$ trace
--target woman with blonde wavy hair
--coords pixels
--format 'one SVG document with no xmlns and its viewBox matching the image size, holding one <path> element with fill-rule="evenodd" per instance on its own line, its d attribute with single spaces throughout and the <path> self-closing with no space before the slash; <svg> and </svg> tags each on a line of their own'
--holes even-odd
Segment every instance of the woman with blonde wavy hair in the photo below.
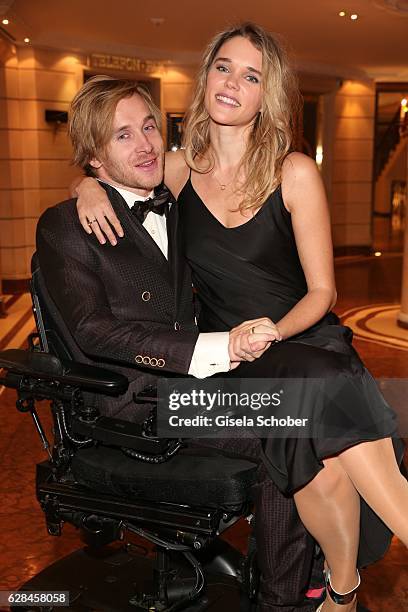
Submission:
<svg viewBox="0 0 408 612">
<path fill-rule="evenodd" d="M 193 101 L 185 119 L 183 150 L 167 154 L 165 181 L 179 202 L 184 251 L 192 269 L 194 284 L 200 304 L 199 331 L 221 331 L 233 328 L 237 338 L 246 334 L 250 345 L 261 317 L 269 317 L 274 340 L 269 349 L 256 361 L 245 361 L 245 351 L 238 356 L 244 360 L 231 374 L 236 377 L 310 379 L 311 385 L 299 402 L 314 425 L 312 437 L 268 437 L 264 442 L 264 462 L 272 478 L 283 494 L 293 496 L 302 521 L 325 554 L 327 597 L 318 609 L 327 612 L 356 610 L 356 590 L 361 580 L 357 571 L 360 527 L 370 534 L 361 540 L 359 558 L 365 564 L 375 559 L 376 542 L 387 538 L 388 528 L 408 546 L 408 486 L 398 467 L 403 452 L 396 434 L 395 416 L 378 391 L 377 386 L 352 347 L 350 329 L 342 327 L 331 310 L 336 300 L 329 213 L 321 178 L 313 160 L 292 150 L 292 125 L 300 105 L 295 79 L 279 41 L 257 25 L 245 24 L 218 34 L 207 48 L 198 75 Z M 89 180 L 80 187 L 79 214 L 85 229 L 89 232 L 88 220 L 98 220 L 91 227 L 103 241 L 102 230 L 114 244 L 112 226 L 123 236 L 119 222 Z M 326 384 L 312 385 L 317 379 Z M 250 318 L 250 323 L 238 324 Z"/>
<path fill-rule="evenodd" d="M 292 120 L 298 115 L 300 108 L 300 97 L 297 85 L 297 80 L 288 62 L 283 49 L 276 40 L 254 25 L 245 26 L 222 33 L 211 42 L 206 51 L 196 79 L 196 86 L 191 105 L 184 120 L 183 140 L 184 156 L 188 167 L 198 172 L 214 176 L 215 157 L 211 147 L 211 121 L 206 103 L 207 77 L 222 42 L 230 39 L 230 32 L 242 31 L 243 35 L 262 48 L 263 62 L 262 87 L 262 108 L 253 121 L 239 165 L 242 177 L 242 183 L 234 182 L 235 203 L 243 210 L 252 208 L 256 211 L 280 184 L 282 163 L 292 147 L 293 137 Z M 260 76 L 253 72 L 248 79 L 260 82 Z M 275 172 L 265 172 L 265 168 L 275 168 Z"/>
</svg>

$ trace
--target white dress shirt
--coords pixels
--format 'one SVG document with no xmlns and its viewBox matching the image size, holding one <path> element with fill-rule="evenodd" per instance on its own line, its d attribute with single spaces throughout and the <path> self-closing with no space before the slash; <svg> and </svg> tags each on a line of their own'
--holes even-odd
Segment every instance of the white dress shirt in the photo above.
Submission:
<svg viewBox="0 0 408 612">
<path fill-rule="evenodd" d="M 228 371 L 230 368 L 230 362 L 228 350 L 229 336 L 229 332 L 212 332 L 208 333 L 200 333 L 195 346 L 188 373 L 193 376 L 199 378 L 204 378 L 220 372 Z M 159 215 L 150 211 L 144 220 L 143 225 L 162 252 L 166 259 L 168 258 L 168 241 L 166 221 L 165 215 Z M 132 208 L 136 200 L 143 201 L 153 196 L 153 191 L 146 198 L 124 189 L 112 185 L 120 194 L 125 200 L 129 207 Z"/>
</svg>

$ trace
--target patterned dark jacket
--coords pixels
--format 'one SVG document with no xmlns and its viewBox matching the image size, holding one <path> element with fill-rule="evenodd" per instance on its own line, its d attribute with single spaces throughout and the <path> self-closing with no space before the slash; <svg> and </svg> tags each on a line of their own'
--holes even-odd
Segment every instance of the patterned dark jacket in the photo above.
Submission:
<svg viewBox="0 0 408 612">
<path fill-rule="evenodd" d="M 123 198 L 114 188 L 104 185 L 111 203 L 122 225 L 125 235 L 114 248 L 111 244 L 100 245 L 94 235 L 86 235 L 79 222 L 74 198 L 46 210 L 39 220 L 37 231 L 37 249 L 42 276 L 49 293 L 78 346 L 75 358 L 88 363 L 103 364 L 124 373 L 131 382 L 128 393 L 117 400 L 102 400 L 99 405 L 104 413 L 129 418 L 135 409 L 132 399 L 133 395 L 156 380 L 158 375 L 168 373 L 183 375 L 187 374 L 198 334 L 194 321 L 190 273 L 179 249 L 177 204 L 172 204 L 167 221 L 169 248 L 168 261 L 143 226 L 132 214 Z"/>
</svg>

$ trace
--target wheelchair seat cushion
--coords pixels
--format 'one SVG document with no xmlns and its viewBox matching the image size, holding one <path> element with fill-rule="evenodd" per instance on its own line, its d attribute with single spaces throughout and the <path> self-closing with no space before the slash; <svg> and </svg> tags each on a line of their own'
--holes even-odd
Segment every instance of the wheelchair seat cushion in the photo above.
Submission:
<svg viewBox="0 0 408 612">
<path fill-rule="evenodd" d="M 152 464 L 139 461 L 125 455 L 119 449 L 100 446 L 77 450 L 72 462 L 73 475 L 79 484 L 98 492 L 132 499 L 209 507 L 220 507 L 228 509 L 239 509 L 249 498 L 250 485 L 255 484 L 257 465 L 245 459 L 229 457 L 209 449 L 189 450 L 180 452 L 164 463 Z"/>
</svg>

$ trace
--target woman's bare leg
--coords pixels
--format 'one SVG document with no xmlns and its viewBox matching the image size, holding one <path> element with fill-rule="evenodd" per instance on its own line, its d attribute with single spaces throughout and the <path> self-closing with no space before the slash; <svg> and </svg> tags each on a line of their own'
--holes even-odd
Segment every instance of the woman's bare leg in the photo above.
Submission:
<svg viewBox="0 0 408 612">
<path fill-rule="evenodd" d="M 345 593 L 356 587 L 358 581 L 356 568 L 359 540 L 360 498 L 352 482 L 336 458 L 324 459 L 325 468 L 307 485 L 294 494 L 294 498 L 300 517 L 306 528 L 318 542 L 322 549 L 328 566 L 331 572 L 331 582 L 334 589 L 340 593 Z M 322 608 L 326 612 L 350 612 L 355 610 L 356 602 L 346 605 L 337 605 L 329 597 Z"/>
<path fill-rule="evenodd" d="M 309 483 L 295 494 L 295 501 L 301 518 L 306 527 L 319 543 L 325 555 L 327 564 L 330 568 L 333 588 L 341 594 L 353 589 L 357 582 L 355 569 L 358 549 L 360 501 L 358 493 L 402 542 L 408 547 L 408 482 L 401 474 L 396 460 L 391 438 L 361 443 L 344 451 L 337 456 L 324 461 L 325 468 Z M 341 610 L 348 612 L 355 609 L 355 603 L 345 606 L 336 605 L 329 598 L 322 608 L 328 612 L 332 610 Z"/>
<path fill-rule="evenodd" d="M 337 458 L 343 468 L 348 475 L 357 490 L 367 503 L 397 537 L 408 547 L 408 481 L 401 473 L 397 463 L 391 439 L 387 438 L 379 440 L 361 443 L 342 452 Z"/>
</svg>

